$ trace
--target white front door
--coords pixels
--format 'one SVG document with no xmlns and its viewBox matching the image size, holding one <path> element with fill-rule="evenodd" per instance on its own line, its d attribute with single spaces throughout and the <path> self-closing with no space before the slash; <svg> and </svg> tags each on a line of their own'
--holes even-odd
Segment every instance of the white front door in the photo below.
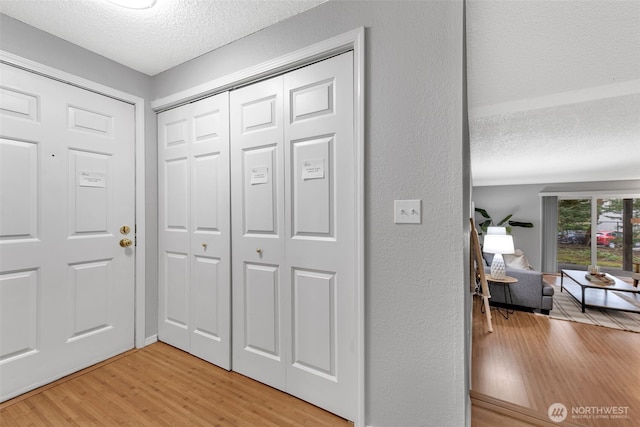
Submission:
<svg viewBox="0 0 640 427">
<path fill-rule="evenodd" d="M 132 105 L 6 65 L 1 65 L 0 96 L 0 398 L 7 399 L 132 348 L 134 343 L 134 246 L 122 247 L 119 242 L 125 238 L 135 242 L 134 157 L 134 109 Z"/>
<path fill-rule="evenodd" d="M 231 133 L 233 280 L 233 369 L 239 372 L 299 397 L 348 419 L 356 420 L 357 359 L 356 206 L 356 150 L 353 120 L 353 54 L 349 52 L 275 78 L 231 92 Z"/>
<path fill-rule="evenodd" d="M 230 369 L 230 315 L 230 265 L 229 150 L 228 92 L 204 99 L 158 114 L 159 166 L 159 261 L 160 267 L 159 306 L 159 339 L 226 369 Z"/>
</svg>

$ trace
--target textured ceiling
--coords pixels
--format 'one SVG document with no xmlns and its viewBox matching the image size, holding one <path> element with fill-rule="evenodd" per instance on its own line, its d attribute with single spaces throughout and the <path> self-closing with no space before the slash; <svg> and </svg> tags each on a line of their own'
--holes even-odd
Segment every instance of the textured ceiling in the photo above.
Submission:
<svg viewBox="0 0 640 427">
<path fill-rule="evenodd" d="M 573 1 L 501 1 L 468 0 L 467 7 L 468 90 L 472 173 L 474 185 L 520 184 L 640 179 L 640 0 Z"/>
<path fill-rule="evenodd" d="M 474 88 L 470 98 L 470 108 L 488 104 L 496 104 L 554 93 L 566 92 L 640 78 L 640 0 L 609 0 L 593 1 L 578 0 L 526 1 L 501 0 L 496 1 L 468 0 L 467 26 L 469 58 L 469 82 Z"/>
<path fill-rule="evenodd" d="M 640 0 L 467 0 L 467 55 L 472 177 L 474 185 L 520 184 L 640 179 Z M 159 0 L 152 9 L 137 11 L 119 8 L 104 0 L 0 0 L 0 12 L 147 74 L 153 75 L 322 3 L 326 0 Z"/>
<path fill-rule="evenodd" d="M 153 75 L 229 43 L 320 4 L 323 0 L 158 0 L 152 9 L 134 10 L 119 7 L 104 0 L 0 0 L 0 12 L 146 74 Z"/>
<path fill-rule="evenodd" d="M 474 121 L 473 126 L 472 166 L 475 185 L 550 183 L 622 180 L 640 177 L 640 93 L 616 97 L 485 117 Z"/>
</svg>

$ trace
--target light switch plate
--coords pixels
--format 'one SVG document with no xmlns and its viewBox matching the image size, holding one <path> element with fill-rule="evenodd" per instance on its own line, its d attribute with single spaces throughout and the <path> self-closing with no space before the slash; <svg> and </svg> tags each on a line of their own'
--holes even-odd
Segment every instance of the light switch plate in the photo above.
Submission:
<svg viewBox="0 0 640 427">
<path fill-rule="evenodd" d="M 394 200 L 394 222 L 397 224 L 409 223 L 410 224 L 421 224 L 421 200 Z"/>
</svg>

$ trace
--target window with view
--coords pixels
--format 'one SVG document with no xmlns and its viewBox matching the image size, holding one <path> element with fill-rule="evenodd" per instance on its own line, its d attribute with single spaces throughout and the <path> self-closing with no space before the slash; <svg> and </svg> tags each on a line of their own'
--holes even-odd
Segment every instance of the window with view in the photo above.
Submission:
<svg viewBox="0 0 640 427">
<path fill-rule="evenodd" d="M 558 200 L 558 217 L 557 258 L 558 268 L 579 269 L 586 269 L 587 265 L 594 264 L 600 266 L 601 270 L 617 275 L 623 275 L 632 270 L 632 263 L 640 261 L 640 224 L 637 220 L 640 216 L 640 198 L 627 199 L 611 198 L 567 198 Z"/>
</svg>

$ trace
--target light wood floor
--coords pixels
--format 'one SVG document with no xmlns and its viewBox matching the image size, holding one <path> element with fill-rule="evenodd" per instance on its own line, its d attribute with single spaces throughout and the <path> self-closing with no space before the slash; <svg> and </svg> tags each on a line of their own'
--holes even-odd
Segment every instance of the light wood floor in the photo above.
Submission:
<svg viewBox="0 0 640 427">
<path fill-rule="evenodd" d="M 349 422 L 314 406 L 233 372 L 228 372 L 162 343 L 158 343 L 126 354 L 0 405 L 0 426 L 140 425 L 265 426 L 350 426 Z M 566 407 L 607 406 L 627 406 L 629 419 L 567 419 L 578 425 L 627 427 L 640 425 L 640 334 L 551 319 L 545 316 L 516 311 L 507 321 L 494 311 L 494 333 L 489 333 L 477 300 L 474 305 L 472 372 L 472 427 L 547 426 L 547 409 L 551 403 L 563 403 Z M 497 404 L 503 407 L 502 415 L 497 415 L 493 409 Z"/>
<path fill-rule="evenodd" d="M 116 425 L 139 426 L 350 426 L 349 422 L 314 406 L 236 373 L 223 370 L 163 343 L 156 343 L 139 350 L 135 350 L 50 385 L 0 405 L 0 426 L 112 426 Z"/>
<path fill-rule="evenodd" d="M 472 355 L 472 396 L 482 396 L 503 401 L 515 408 L 522 407 L 527 414 L 537 414 L 541 420 L 547 420 L 547 410 L 552 403 L 563 403 L 571 413 L 573 407 L 628 407 L 628 419 L 584 418 L 574 418 L 570 415 L 566 420 L 578 425 L 628 427 L 640 425 L 640 334 L 566 321 L 551 319 L 547 316 L 517 311 L 507 320 L 494 311 L 493 316 L 494 333 L 487 332 L 486 318 L 480 312 L 480 300 L 474 301 Z M 472 421 L 473 427 L 507 425 L 530 425 L 526 424 L 486 422 L 487 413 L 483 406 L 474 403 Z"/>
</svg>

